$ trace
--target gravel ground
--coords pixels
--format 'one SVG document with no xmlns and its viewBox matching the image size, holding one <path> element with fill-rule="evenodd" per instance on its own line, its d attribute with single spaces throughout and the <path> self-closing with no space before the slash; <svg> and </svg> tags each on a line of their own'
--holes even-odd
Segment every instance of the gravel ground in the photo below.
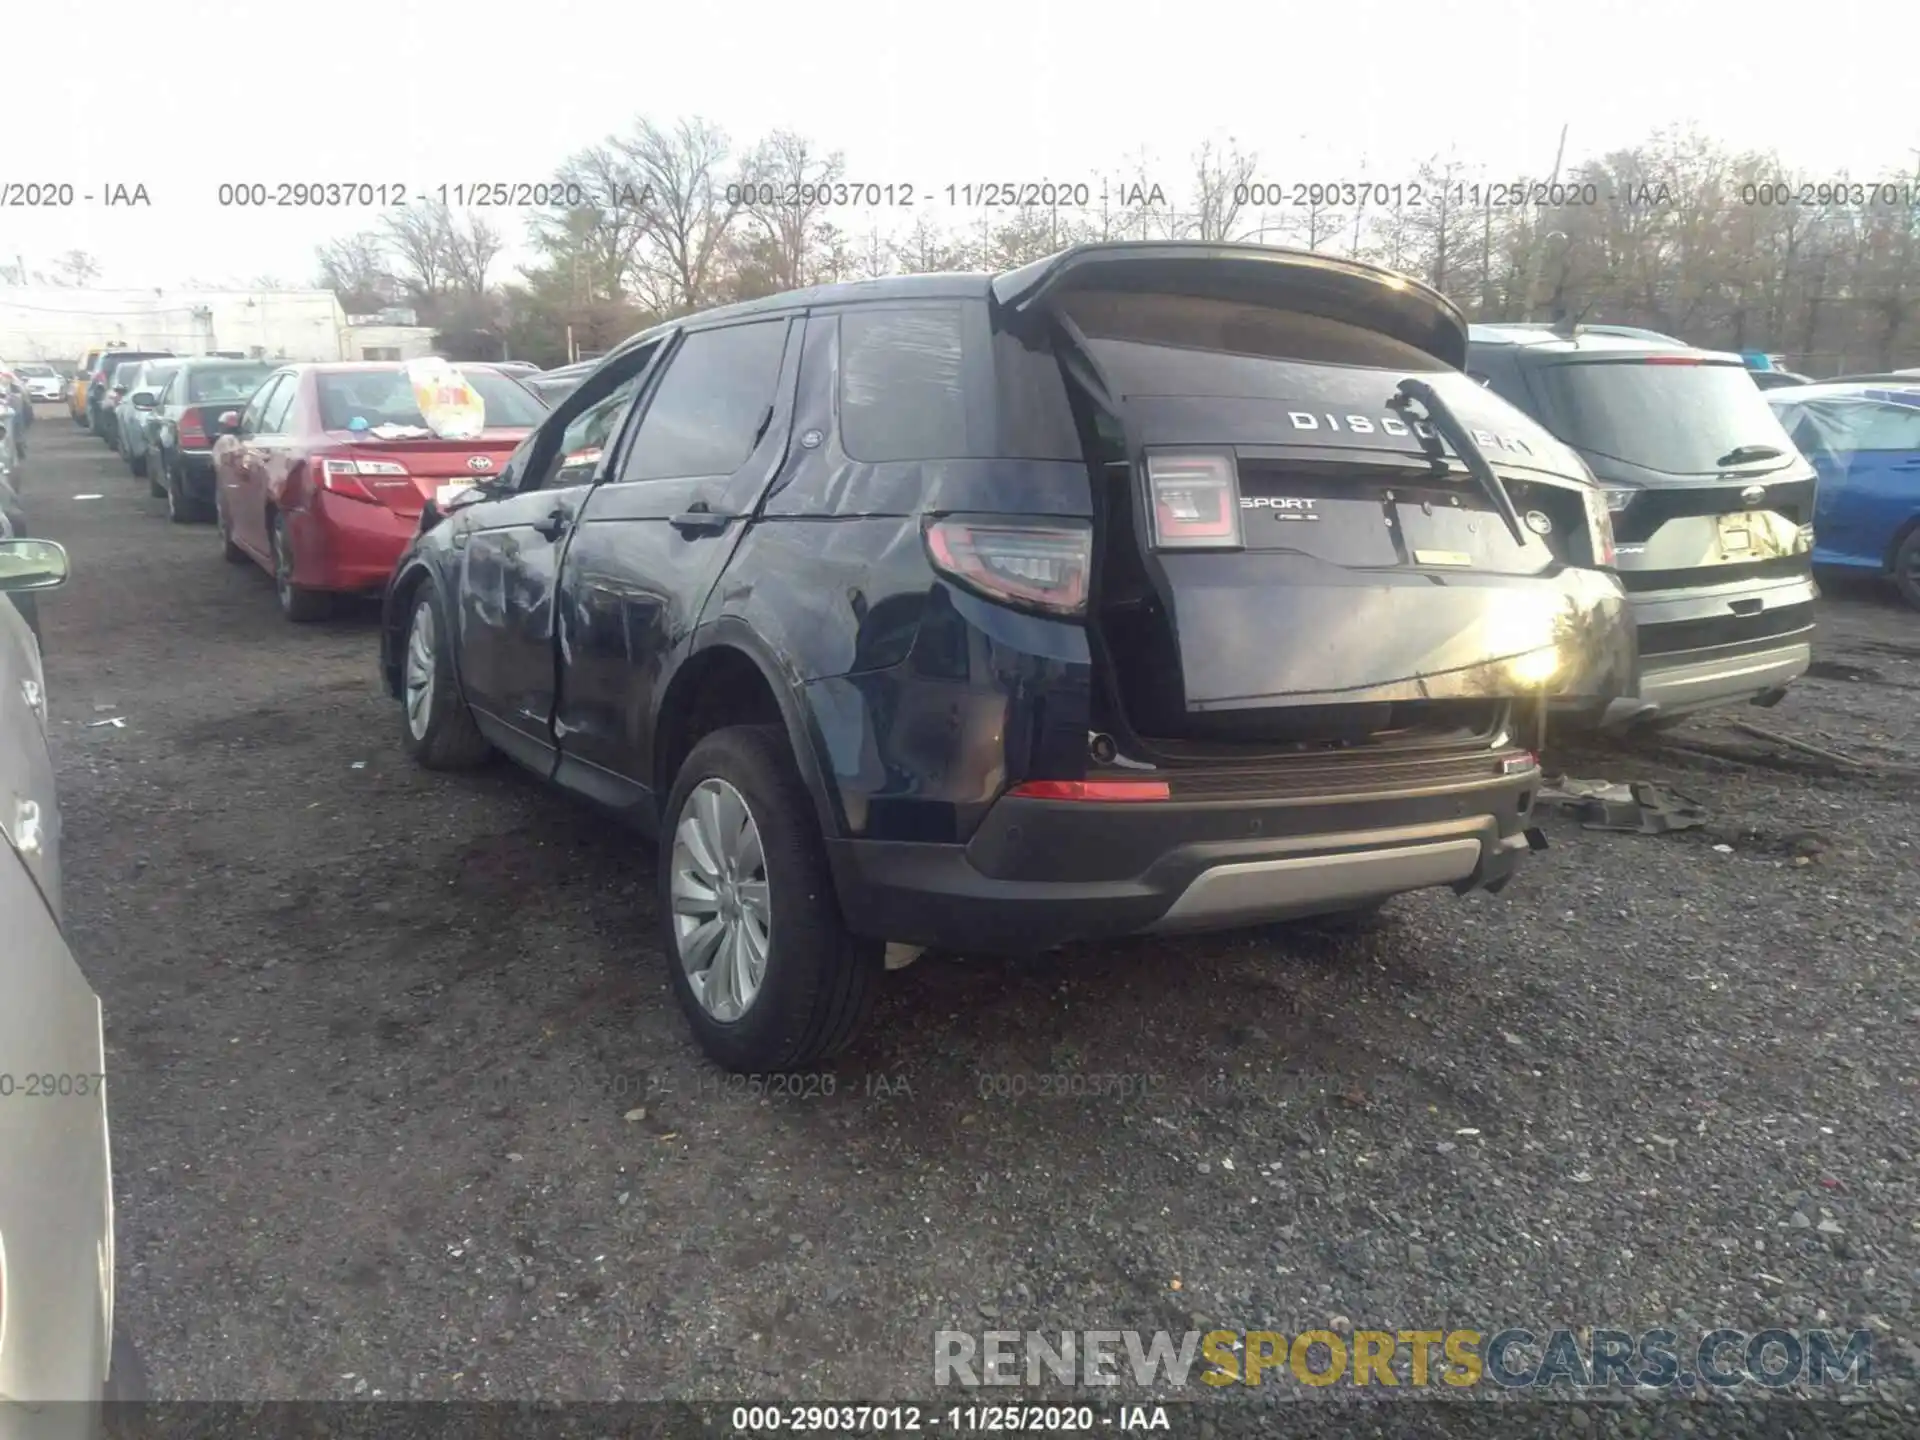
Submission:
<svg viewBox="0 0 1920 1440">
<path fill-rule="evenodd" d="M 1026 962 L 930 956 L 891 978 L 869 1038 L 806 1093 L 760 1096 L 701 1062 L 673 1005 L 651 915 L 648 849 L 508 768 L 455 779 L 415 771 L 397 744 L 397 709 L 376 690 L 372 615 L 298 628 L 277 617 L 266 575 L 222 562 L 211 527 L 174 527 L 114 455 L 44 410 L 25 488 L 36 531 L 70 546 L 76 578 L 41 607 L 64 814 L 70 938 L 105 1001 L 119 1205 L 120 1309 L 164 1398 L 882 1398 L 929 1394 L 934 1328 L 1379 1328 L 1868 1326 L 1883 1376 L 1913 1360 L 1920 1249 L 1915 1111 L 1920 1065 L 1920 856 L 1914 828 L 1920 746 L 1920 617 L 1867 589 L 1826 600 L 1818 672 L 1758 722 L 1868 761 L 1855 772 L 1702 721 L 1656 747 L 1568 756 L 1572 774 L 1668 781 L 1710 808 L 1705 830 L 1639 837 L 1547 821 L 1552 845 L 1502 897 L 1407 896 L 1358 938 L 1291 929 L 1073 950 Z M 1096 1095 L 1036 1094 L 1069 1076 Z"/>
</svg>

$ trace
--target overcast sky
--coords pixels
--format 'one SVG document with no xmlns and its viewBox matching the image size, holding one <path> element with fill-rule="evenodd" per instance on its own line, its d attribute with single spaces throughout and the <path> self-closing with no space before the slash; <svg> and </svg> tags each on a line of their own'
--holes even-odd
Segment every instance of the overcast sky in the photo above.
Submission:
<svg viewBox="0 0 1920 1440">
<path fill-rule="evenodd" d="M 98 257 L 103 285 L 157 285 L 270 276 L 311 284 L 316 243 L 371 224 L 376 211 L 223 209 L 216 201 L 222 181 L 388 182 L 419 193 L 441 184 L 544 180 L 567 153 L 626 127 L 638 112 L 662 121 L 702 114 L 743 143 L 784 126 L 846 156 L 848 181 L 944 185 L 1113 176 L 1144 147 L 1169 188 L 1184 186 L 1192 151 L 1205 138 L 1235 136 L 1271 181 L 1325 180 L 1401 178 L 1424 155 L 1448 149 L 1497 173 L 1545 175 L 1563 122 L 1572 159 L 1635 142 L 1664 124 L 1694 124 L 1732 147 L 1767 150 L 1815 178 L 1845 169 L 1857 180 L 1912 173 L 1920 135 L 1910 76 L 1920 10 L 1842 0 L 1780 13 L 1721 0 L 1427 1 L 1423 3 L 1184 5 L 975 0 L 957 10 L 889 3 L 640 5 L 591 0 L 462 5 L 453 0 L 92 0 L 82 8 L 17 0 L 8 10 L 1 71 L 11 136 L 0 180 L 66 182 L 96 199 L 65 209 L 0 209 L 0 254 L 42 269 L 74 246 Z M 145 185 L 150 207 L 105 207 L 100 198 L 111 184 Z"/>
</svg>

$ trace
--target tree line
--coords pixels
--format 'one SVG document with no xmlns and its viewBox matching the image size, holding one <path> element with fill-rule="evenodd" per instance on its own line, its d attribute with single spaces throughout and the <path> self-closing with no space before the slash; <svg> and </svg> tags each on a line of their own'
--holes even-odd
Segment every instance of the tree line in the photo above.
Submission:
<svg viewBox="0 0 1920 1440">
<path fill-rule="evenodd" d="M 549 365 L 565 361 L 568 341 L 592 354 L 663 318 L 801 286 L 913 272 L 1008 269 L 1078 242 L 1119 239 L 1257 240 L 1372 261 L 1427 281 L 1476 320 L 1554 320 L 1647 326 L 1711 348 L 1782 353 L 1793 368 L 1826 374 L 1920 364 L 1920 174 L 1809 177 L 1788 172 L 1770 155 L 1733 152 L 1695 131 L 1658 131 L 1631 148 L 1554 164 L 1537 177 L 1493 175 L 1452 153 L 1429 156 L 1396 173 L 1362 171 L 1305 185 L 1268 185 L 1260 155 L 1230 141 L 1202 145 L 1172 184 L 1138 157 L 1094 189 L 998 209 L 918 203 L 912 210 L 839 206 L 848 172 L 843 154 L 784 130 L 744 147 L 703 118 L 658 123 L 642 116 L 625 132 L 571 154 L 555 171 L 548 205 L 523 212 L 416 207 L 320 249 L 320 278 L 353 314 L 409 304 L 426 323 Z M 513 277 L 497 273 L 507 244 L 497 216 L 526 213 L 532 261 Z"/>
</svg>

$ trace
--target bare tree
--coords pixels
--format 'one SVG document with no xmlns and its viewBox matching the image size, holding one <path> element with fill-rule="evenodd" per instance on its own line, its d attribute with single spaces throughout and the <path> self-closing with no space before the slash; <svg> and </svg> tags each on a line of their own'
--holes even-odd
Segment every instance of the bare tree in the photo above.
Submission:
<svg viewBox="0 0 1920 1440">
<path fill-rule="evenodd" d="M 641 210 L 647 242 L 637 260 L 648 290 L 682 312 L 703 305 L 715 282 L 715 265 L 743 210 L 746 193 L 739 175 L 729 169 L 730 144 L 723 130 L 697 117 L 683 120 L 667 131 L 642 118 L 621 148 L 643 184 Z"/>
<path fill-rule="evenodd" d="M 1192 227 L 1193 238 L 1211 242 L 1225 242 L 1233 233 L 1246 200 L 1246 188 L 1257 171 L 1257 155 L 1241 152 L 1235 140 L 1229 137 L 1223 149 L 1216 149 L 1212 141 L 1204 142 L 1194 157 L 1195 210 Z"/>
<path fill-rule="evenodd" d="M 348 314 L 369 313 L 387 307 L 398 298 L 400 287 L 391 270 L 390 260 L 384 242 L 376 232 L 364 231 L 321 245 L 316 252 L 321 287 L 334 290 Z"/>
<path fill-rule="evenodd" d="M 402 210 L 384 218 L 384 239 L 396 263 L 397 278 L 418 305 L 429 310 L 449 289 L 455 264 L 452 254 L 455 244 L 451 211 L 443 201 L 432 205 Z"/>
<path fill-rule="evenodd" d="M 468 213 L 463 222 L 453 222 L 449 232 L 448 268 L 452 282 L 469 295 L 482 295 L 487 292 L 489 268 L 505 247 L 500 231 L 483 216 Z"/>
<path fill-rule="evenodd" d="M 101 276 L 101 268 L 96 258 L 84 249 L 76 248 L 64 252 L 55 262 L 55 283 L 65 286 L 83 288 L 91 284 Z"/>
<path fill-rule="evenodd" d="M 844 158 L 838 151 L 821 156 L 803 136 L 779 130 L 758 146 L 742 167 L 741 183 L 748 187 L 747 214 L 768 242 L 773 275 L 779 289 L 795 289 L 814 282 L 836 243 L 835 229 L 826 219 L 834 197 L 834 186 L 845 174 Z"/>
</svg>

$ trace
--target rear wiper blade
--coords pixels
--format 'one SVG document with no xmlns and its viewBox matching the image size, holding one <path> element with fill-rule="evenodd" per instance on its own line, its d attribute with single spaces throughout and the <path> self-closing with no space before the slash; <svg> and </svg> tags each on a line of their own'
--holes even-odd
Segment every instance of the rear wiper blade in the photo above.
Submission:
<svg viewBox="0 0 1920 1440">
<path fill-rule="evenodd" d="M 1404 405 L 1407 400 L 1417 401 L 1426 411 L 1433 428 L 1448 441 L 1504 522 L 1517 544 L 1523 546 L 1527 543 L 1519 516 L 1501 480 L 1458 418 L 1430 385 L 1417 379 L 1408 378 L 1401 381 L 1394 405 Z"/>
<path fill-rule="evenodd" d="M 1755 461 L 1779 458 L 1785 453 L 1777 447 L 1761 444 L 1740 445 L 1719 458 L 1715 463 L 1718 467 L 1743 464 Z"/>
</svg>

